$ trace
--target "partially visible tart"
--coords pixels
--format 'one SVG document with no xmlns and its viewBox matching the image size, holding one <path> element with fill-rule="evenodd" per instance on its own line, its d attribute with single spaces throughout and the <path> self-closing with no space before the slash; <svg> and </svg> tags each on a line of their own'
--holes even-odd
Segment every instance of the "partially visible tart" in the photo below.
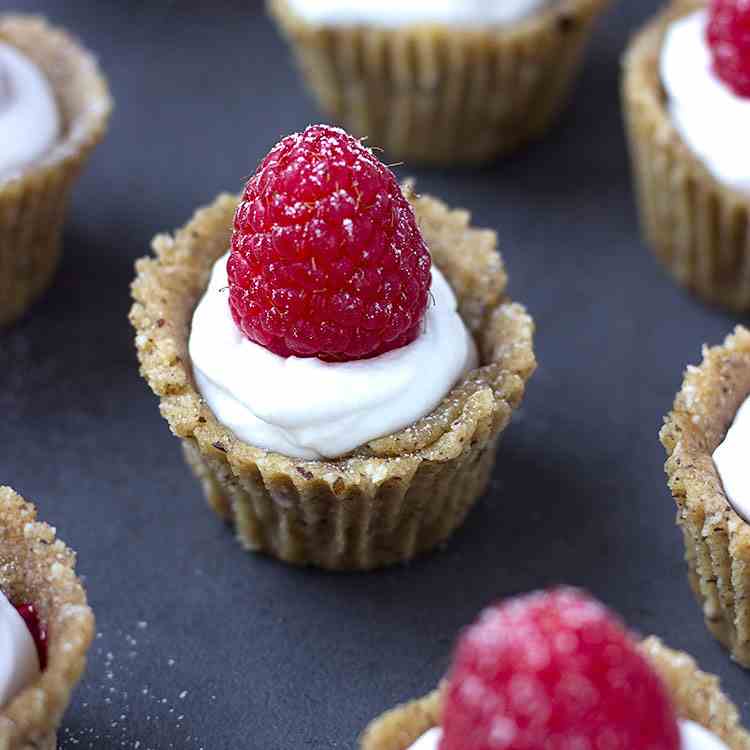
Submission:
<svg viewBox="0 0 750 750">
<path fill-rule="evenodd" d="M 677 506 L 677 523 L 683 534 L 690 583 L 701 604 L 708 629 L 730 650 L 734 659 L 746 667 L 750 667 L 750 524 L 735 509 L 727 494 L 713 456 L 726 437 L 740 408 L 750 395 L 750 331 L 738 326 L 722 345 L 703 349 L 703 362 L 698 366 L 689 366 L 671 412 L 665 420 L 660 436 L 667 453 L 666 471 L 670 488 Z"/>
<path fill-rule="evenodd" d="M 636 644 L 616 620 L 600 622 L 608 616 L 604 608 L 572 590 L 527 595 L 486 610 L 477 622 L 461 636 L 450 674 L 440 688 L 427 696 L 388 711 L 370 724 L 360 739 L 360 750 L 513 750 L 523 748 L 614 747 L 631 750 L 647 747 L 658 750 L 745 750 L 750 749 L 750 735 L 740 725 L 736 708 L 720 690 L 718 679 L 699 670 L 691 656 L 669 649 L 654 636 Z M 523 611 L 536 607 L 542 610 L 535 623 Z M 560 599 L 578 599 L 573 605 L 560 603 Z"/>
<path fill-rule="evenodd" d="M 717 74 L 716 50 L 728 50 L 735 40 L 708 43 L 712 16 L 732 5 L 741 8 L 737 0 L 682 0 L 668 5 L 632 39 L 623 59 L 622 96 L 641 223 L 647 243 L 674 279 L 706 302 L 739 311 L 750 310 L 750 165 L 744 136 L 750 120 L 750 90 L 737 95 L 730 84 Z M 746 58 L 743 64 L 750 67 L 750 44 L 736 51 Z M 750 13 L 744 3 L 745 22 L 750 22 Z"/>
<path fill-rule="evenodd" d="M 40 73 L 51 87 L 59 119 L 59 133 L 47 150 L 11 172 L 0 174 L 0 327 L 19 318 L 48 286 L 58 265 L 63 224 L 71 190 L 92 150 L 103 138 L 112 106 L 112 102 L 107 84 L 93 56 L 63 30 L 51 26 L 38 17 L 0 13 L 0 44 L 9 46 Z M 0 68 L 0 99 L 4 108 L 12 105 L 13 81 L 7 82 Z M 14 146 L 6 141 L 1 148 L 10 150 Z"/>
<path fill-rule="evenodd" d="M 324 4 L 297 0 L 268 0 L 268 9 L 291 46 L 307 82 L 325 112 L 357 136 L 370 138 L 370 143 L 401 159 L 434 164 L 482 163 L 515 150 L 546 133 L 565 105 L 595 23 L 609 0 L 540 0 L 515 3 L 523 11 L 512 17 L 510 0 L 489 0 L 480 4 L 455 1 L 453 14 L 431 9 L 429 3 L 400 3 L 363 3 L 359 0 Z M 343 11 L 343 20 L 333 20 L 334 13 L 321 15 L 319 8 L 335 6 Z"/>
<path fill-rule="evenodd" d="M 4 705 L 0 705 L 0 747 L 4 750 L 55 750 L 58 725 L 69 703 L 71 694 L 85 667 L 86 655 L 94 634 L 94 617 L 87 604 L 85 591 L 75 573 L 75 554 L 56 538 L 54 528 L 37 521 L 35 507 L 26 502 L 8 487 L 0 487 L 0 594 L 21 611 L 28 623 L 39 649 L 40 672 Z"/>
</svg>

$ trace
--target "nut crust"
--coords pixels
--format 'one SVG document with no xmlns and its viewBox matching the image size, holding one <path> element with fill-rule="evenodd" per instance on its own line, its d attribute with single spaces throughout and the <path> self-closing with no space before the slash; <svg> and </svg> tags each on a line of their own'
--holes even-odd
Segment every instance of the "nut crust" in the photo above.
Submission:
<svg viewBox="0 0 750 750">
<path fill-rule="evenodd" d="M 714 451 L 723 440 L 741 404 L 750 394 L 750 331 L 739 326 L 720 347 L 704 348 L 702 365 L 688 367 L 681 390 L 677 395 L 672 412 L 666 418 L 659 437 L 667 452 L 666 471 L 669 485 L 677 506 L 677 522 L 683 533 L 690 583 L 702 605 L 707 627 L 731 651 L 733 658 L 745 667 L 750 667 L 750 525 L 735 512 L 726 496 L 712 457 Z"/>
<path fill-rule="evenodd" d="M 0 14 L 0 41 L 14 46 L 35 63 L 48 79 L 55 94 L 62 121 L 62 136 L 46 155 L 14 178 L 0 182 L 0 326 L 14 322 L 48 286 L 58 265 L 62 230 L 70 192 L 91 151 L 103 139 L 112 104 L 107 85 L 93 57 L 65 32 L 49 25 L 40 17 Z"/>
<path fill-rule="evenodd" d="M 700 671 L 692 657 L 682 652 L 672 650 L 663 645 L 658 638 L 650 637 L 641 644 L 642 651 L 660 675 L 669 691 L 679 716 L 702 725 L 723 740 L 731 750 L 750 750 L 750 735 L 740 726 L 737 709 L 721 691 L 718 678 Z M 407 750 L 422 734 L 440 723 L 440 688 L 424 698 L 398 707 L 382 715 L 367 727 L 360 740 L 360 750 Z"/>
<path fill-rule="evenodd" d="M 750 310 L 750 198 L 718 181 L 708 170 L 700 158 L 688 147 L 675 127 L 666 105 L 666 96 L 660 80 L 659 62 L 665 31 L 675 19 L 706 5 L 695 0 L 683 0 L 669 6 L 634 37 L 624 56 L 622 94 L 640 216 L 645 238 L 658 259 L 678 283 L 709 303 L 740 311 Z"/>
<path fill-rule="evenodd" d="M 75 573 L 75 554 L 55 537 L 55 530 L 46 524 L 36 521 L 36 509 L 8 487 L 0 487 L 0 589 L 12 602 L 33 602 L 48 632 L 48 666 L 35 682 L 0 709 L 0 750 L 54 750 L 56 743 L 56 731 L 72 693 L 85 667 L 86 655 L 94 634 L 94 616 L 87 604 L 85 591 Z"/>
<path fill-rule="evenodd" d="M 522 307 L 505 298 L 506 276 L 493 232 L 469 227 L 469 213 L 451 210 L 431 197 L 413 198 L 418 220 L 434 259 L 452 285 L 458 299 L 460 313 L 477 342 L 483 366 L 467 375 L 431 414 L 398 433 L 372 441 L 347 456 L 333 461 L 301 461 L 242 443 L 216 419 L 195 388 L 187 347 L 192 313 L 206 286 L 212 264 L 228 249 L 236 197 L 224 195 L 202 210 L 174 236 L 160 235 L 152 243 L 157 257 L 138 260 L 131 317 L 143 376 L 160 399 L 161 412 L 175 435 L 182 439 L 187 460 L 202 481 L 211 507 L 234 523 L 240 540 L 249 549 L 262 550 L 290 563 L 311 564 L 333 569 L 367 569 L 407 560 L 445 540 L 460 523 L 486 485 L 494 460 L 495 443 L 524 395 L 525 384 L 535 369 L 532 320 Z"/>
<path fill-rule="evenodd" d="M 267 0 L 268 9 L 290 44 L 307 83 L 324 110 L 356 136 L 368 136 L 371 144 L 385 148 L 391 155 L 405 160 L 441 164 L 486 162 L 541 136 L 556 118 L 565 103 L 596 21 L 609 0 L 559 0 L 550 7 L 508 27 L 460 28 L 431 24 L 415 24 L 393 29 L 370 26 L 315 26 L 298 17 L 287 0 Z"/>
</svg>

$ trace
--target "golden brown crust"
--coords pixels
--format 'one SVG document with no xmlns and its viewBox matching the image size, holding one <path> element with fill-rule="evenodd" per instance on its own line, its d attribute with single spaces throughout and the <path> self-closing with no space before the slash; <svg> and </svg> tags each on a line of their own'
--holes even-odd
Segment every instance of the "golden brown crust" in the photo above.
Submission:
<svg viewBox="0 0 750 750">
<path fill-rule="evenodd" d="M 458 298 L 460 312 L 477 341 L 483 366 L 469 374 L 428 417 L 393 435 L 374 440 L 346 457 L 333 461 L 301 461 L 246 445 L 220 424 L 201 399 L 194 384 L 187 349 L 192 312 L 205 289 L 212 263 L 228 249 L 236 197 L 224 195 L 197 213 L 191 222 L 174 236 L 160 235 L 154 240 L 155 257 L 138 261 L 131 315 L 143 375 L 161 400 L 161 411 L 175 435 L 183 440 L 186 458 L 203 483 L 211 506 L 234 521 L 241 540 L 248 548 L 261 549 L 289 562 L 314 564 L 332 568 L 369 568 L 407 559 L 442 542 L 462 520 L 486 484 L 493 461 L 495 442 L 523 397 L 525 385 L 536 366 L 533 350 L 533 322 L 523 308 L 505 299 L 506 277 L 493 232 L 471 229 L 467 212 L 449 211 L 445 205 L 429 196 L 413 199 L 417 216 L 435 261 L 452 284 Z"/>
<path fill-rule="evenodd" d="M 750 394 L 750 331 L 739 326 L 720 347 L 704 348 L 702 365 L 688 367 L 682 387 L 661 431 L 660 438 L 667 451 L 666 474 L 678 509 L 677 522 L 683 533 L 691 583 L 703 607 L 708 628 L 730 649 L 734 658 L 744 666 L 750 667 L 750 527 L 733 509 L 726 497 L 712 458 L 713 453 L 723 439 L 741 404 Z"/>
<path fill-rule="evenodd" d="M 455 163 L 488 161 L 542 135 L 562 108 L 594 25 L 609 0 L 563 0 L 510 27 L 470 29 L 427 24 L 409 25 L 395 29 L 369 26 L 333 27 L 311 25 L 295 14 L 287 0 L 268 0 L 268 9 L 289 41 L 307 82 L 325 111 L 357 136 L 369 136 L 371 144 L 380 146 L 396 157 L 428 163 Z"/>
<path fill-rule="evenodd" d="M 0 327 L 18 318 L 49 284 L 59 261 L 61 233 L 70 190 L 93 148 L 103 138 L 112 105 L 107 85 L 93 57 L 63 31 L 52 27 L 39 17 L 0 14 L 0 41 L 14 45 L 38 66 L 51 83 L 61 115 L 63 132 L 62 137 L 46 156 L 27 169 L 17 178 L 0 182 Z"/>
<path fill-rule="evenodd" d="M 740 311 L 750 309 L 750 198 L 720 183 L 707 169 L 703 162 L 685 143 L 675 127 L 669 114 L 659 72 L 659 62 L 664 34 L 671 21 L 706 4 L 695 0 L 685 0 L 672 4 L 646 26 L 631 42 L 623 61 L 623 101 L 643 231 L 649 244 L 661 262 L 678 282 L 708 302 Z"/>
<path fill-rule="evenodd" d="M 693 659 L 685 653 L 672 650 L 663 645 L 659 639 L 652 637 L 641 643 L 641 649 L 661 677 L 668 689 L 680 718 L 691 720 L 705 727 L 725 742 L 730 750 L 750 750 L 750 735 L 740 726 L 737 709 L 721 691 L 718 678 L 700 671 Z M 365 731 L 360 740 L 360 750 L 406 750 L 426 731 L 440 723 L 440 691 L 436 690 L 426 697 L 398 707 L 384 714 L 373 722 Z"/>
<path fill-rule="evenodd" d="M 87 604 L 85 592 L 75 574 L 75 554 L 56 538 L 54 529 L 36 520 L 36 509 L 7 487 L 0 487 L 0 590 L 15 603 L 32 602 L 37 608 L 48 632 L 48 666 L 39 678 L 5 706 L 0 706 L 0 749 L 5 750 L 47 750 L 55 747 L 55 732 L 70 699 L 70 695 L 85 667 L 86 654 L 94 634 L 94 617 Z"/>
</svg>

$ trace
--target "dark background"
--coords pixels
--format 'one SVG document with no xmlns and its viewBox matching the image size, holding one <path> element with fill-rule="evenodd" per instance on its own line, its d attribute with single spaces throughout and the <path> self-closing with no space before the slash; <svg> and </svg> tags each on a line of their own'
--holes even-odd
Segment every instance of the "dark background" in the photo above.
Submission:
<svg viewBox="0 0 750 750">
<path fill-rule="evenodd" d="M 526 303 L 538 323 L 537 349 L 540 365 L 517 420 L 503 440 L 491 489 L 445 551 L 404 567 L 374 574 L 336 575 L 292 568 L 243 552 L 209 510 L 138 371 L 127 316 L 134 259 L 148 252 L 151 235 L 178 227 L 220 190 L 235 190 L 279 137 L 322 117 L 299 86 L 287 51 L 257 2 L 70 0 L 11 0 L 11 9 L 43 13 L 77 33 L 99 55 L 117 103 L 111 130 L 80 183 L 67 224 L 64 259 L 54 288 L 25 321 L 0 336 L 0 478 L 37 502 L 41 513 L 76 550 L 99 626 L 88 672 L 65 720 L 61 747 L 297 750 L 303 748 L 350 748 L 367 722 L 396 703 L 430 691 L 444 672 L 456 632 L 494 598 L 557 582 L 582 584 L 621 612 L 634 627 L 695 655 L 704 668 L 719 675 L 748 718 L 748 678 L 708 635 L 688 588 L 657 432 L 689 362 L 697 362 L 702 342 L 718 342 L 737 321 L 688 297 L 667 279 L 638 237 L 618 99 L 619 58 L 628 35 L 657 7 L 653 0 L 621 0 L 601 22 L 570 110 L 548 139 L 529 150 L 481 171 L 424 171 L 402 166 L 400 176 L 417 175 L 420 189 L 472 210 L 477 224 L 498 230 L 514 297 Z"/>
</svg>

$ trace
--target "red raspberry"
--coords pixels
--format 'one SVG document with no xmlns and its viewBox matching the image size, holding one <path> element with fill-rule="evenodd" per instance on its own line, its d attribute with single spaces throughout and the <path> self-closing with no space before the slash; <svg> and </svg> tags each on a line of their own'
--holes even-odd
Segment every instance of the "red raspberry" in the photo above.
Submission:
<svg viewBox="0 0 750 750">
<path fill-rule="evenodd" d="M 35 643 L 40 666 L 43 671 L 47 665 L 47 634 L 45 629 L 42 625 L 34 605 L 29 603 L 25 603 L 15 607 L 17 611 L 24 621 Z"/>
<path fill-rule="evenodd" d="M 713 70 L 739 97 L 750 97 L 750 0 L 711 0 L 709 23 L 707 31 L 707 39 L 713 54 Z"/>
<path fill-rule="evenodd" d="M 230 290 L 229 301 L 234 321 L 245 336 L 281 356 L 314 357 L 329 361 L 345 361 L 372 357 L 410 343 L 418 336 L 429 297 L 431 258 L 416 223 L 414 212 L 403 194 L 393 173 L 359 142 L 340 129 L 318 124 L 284 139 L 272 149 L 248 183 L 235 215 L 231 252 L 227 266 Z"/>
<path fill-rule="evenodd" d="M 439 750 L 680 750 L 679 734 L 672 705 L 660 681 L 616 617 L 602 605 L 574 588 L 530 594 L 489 608 L 461 637 L 449 679 L 442 722 L 444 733 Z"/>
</svg>

